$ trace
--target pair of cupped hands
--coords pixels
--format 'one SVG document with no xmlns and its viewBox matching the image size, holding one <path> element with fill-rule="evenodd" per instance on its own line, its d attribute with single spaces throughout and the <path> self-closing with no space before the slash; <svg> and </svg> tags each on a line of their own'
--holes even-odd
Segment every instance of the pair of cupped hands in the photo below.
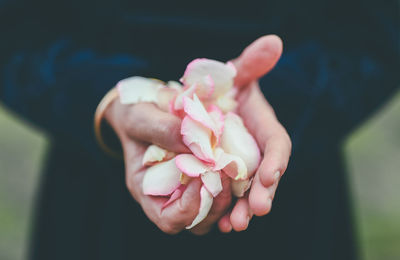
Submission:
<svg viewBox="0 0 400 260">
<path fill-rule="evenodd" d="M 229 177 L 222 177 L 223 190 L 215 199 L 208 216 L 199 224 L 190 230 L 194 233 L 199 235 L 207 233 L 217 221 L 221 232 L 227 233 L 232 230 L 239 231 L 246 230 L 253 215 L 262 216 L 270 212 L 272 204 L 279 181 L 287 166 L 291 151 L 291 143 L 290 138 L 285 129 L 278 120 L 273 109 L 264 97 L 259 88 L 258 79 L 270 71 L 280 58 L 282 51 L 282 41 L 276 35 L 268 35 L 260 38 L 245 48 L 241 55 L 232 61 L 237 70 L 235 85 L 240 88 L 237 98 L 238 104 L 237 112 L 242 118 L 246 126 L 257 142 L 262 154 L 262 160 L 254 176 L 251 187 L 244 197 L 239 198 L 233 205 L 230 181 Z M 135 200 L 140 204 L 148 218 L 158 226 L 164 233 L 173 234 L 180 232 L 192 223 L 199 210 L 201 181 L 197 179 L 192 180 L 187 186 L 181 197 L 169 206 L 162 208 L 168 198 L 144 195 L 142 191 L 142 182 L 146 170 L 141 163 L 145 151 L 149 144 L 155 144 L 169 151 L 180 153 L 190 153 L 189 149 L 183 144 L 180 132 L 182 119 L 161 110 L 156 105 L 149 103 L 142 103 L 131 105 L 122 105 L 117 99 L 106 109 L 105 116 L 119 138 L 123 149 L 126 173 L 126 185 Z"/>
</svg>

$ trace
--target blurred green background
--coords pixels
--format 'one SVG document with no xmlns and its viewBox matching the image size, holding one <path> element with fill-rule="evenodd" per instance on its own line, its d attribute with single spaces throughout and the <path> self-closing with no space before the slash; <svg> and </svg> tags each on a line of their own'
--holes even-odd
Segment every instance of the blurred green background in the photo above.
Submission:
<svg viewBox="0 0 400 260">
<path fill-rule="evenodd" d="M 362 257 L 366 260 L 400 260 L 400 124 L 400 91 L 395 97 L 351 135 L 346 141 L 343 147 L 343 151 L 346 157 L 350 183 L 353 193 L 353 201 L 355 218 Z M 16 117 L 0 105 L 0 259 L 5 260 L 25 259 L 29 235 L 33 204 L 40 179 L 41 168 L 45 159 L 46 149 L 48 142 L 44 134 L 28 125 Z"/>
</svg>

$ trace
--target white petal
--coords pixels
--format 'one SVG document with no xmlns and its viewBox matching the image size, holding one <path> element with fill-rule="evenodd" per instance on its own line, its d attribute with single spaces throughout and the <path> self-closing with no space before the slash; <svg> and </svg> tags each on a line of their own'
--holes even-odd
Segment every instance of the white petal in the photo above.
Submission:
<svg viewBox="0 0 400 260">
<path fill-rule="evenodd" d="M 214 197 L 216 197 L 222 190 L 223 189 L 221 179 L 219 172 L 213 171 L 207 171 L 201 175 L 201 179 L 204 185 L 207 189 L 213 196 Z"/>
<path fill-rule="evenodd" d="M 213 197 L 212 195 L 203 185 L 200 190 L 200 195 L 201 199 L 200 203 L 199 212 L 198 214 L 193 221 L 192 224 L 187 227 L 186 228 L 186 229 L 190 229 L 197 225 L 198 224 L 204 219 L 207 217 L 209 211 L 210 211 L 213 201 Z"/>
<path fill-rule="evenodd" d="M 213 80 L 211 76 L 209 75 L 206 76 L 205 75 L 197 85 L 199 87 L 196 89 L 196 93 L 200 98 L 201 99 L 209 99 L 212 95 L 215 89 L 215 85 Z"/>
<path fill-rule="evenodd" d="M 194 94 L 193 99 L 187 98 L 189 97 L 184 97 L 183 101 L 184 105 L 184 110 L 187 114 L 189 116 L 196 121 L 200 123 L 212 131 L 215 137 L 215 139 L 219 141 L 221 134 L 222 134 L 220 126 L 224 122 L 215 122 L 214 120 L 209 114 L 199 99 L 196 94 Z M 223 119 L 222 113 L 219 109 L 214 106 L 213 109 L 212 113 L 216 113 L 221 112 L 221 116 Z M 218 120 L 223 120 L 219 118 L 218 118 Z"/>
<path fill-rule="evenodd" d="M 136 76 L 125 79 L 118 82 L 117 87 L 119 91 L 120 99 L 121 104 L 134 104 L 140 102 L 152 102 L 157 103 L 157 94 L 158 90 L 163 86 L 158 80 L 150 79 Z"/>
<path fill-rule="evenodd" d="M 237 101 L 233 98 L 226 95 L 221 95 L 216 101 L 216 105 L 225 113 L 231 112 L 235 110 L 236 109 L 238 105 Z"/>
<path fill-rule="evenodd" d="M 213 170 L 217 171 L 219 170 L 223 170 L 227 175 L 236 180 L 243 180 L 248 178 L 248 172 L 245 164 L 243 160 L 238 156 L 230 154 L 224 152 L 221 148 L 217 147 L 215 150 L 215 165 L 213 169 Z"/>
<path fill-rule="evenodd" d="M 181 185 L 180 180 L 181 172 L 176 166 L 175 162 L 175 158 L 168 161 L 160 163 L 148 168 L 144 176 L 142 186 L 144 195 L 168 195 L 172 193 L 177 188 Z"/>
<path fill-rule="evenodd" d="M 174 156 L 174 153 L 168 151 L 156 145 L 150 145 L 145 152 L 142 160 L 142 164 L 145 166 L 147 166 L 155 164 L 155 163 L 170 159 Z"/>
<path fill-rule="evenodd" d="M 210 163 L 214 162 L 214 156 L 211 144 L 211 131 L 199 123 L 192 119 L 187 115 L 183 120 L 181 126 L 181 133 L 183 136 L 183 142 L 187 145 L 194 155 L 200 159 Z"/>
<path fill-rule="evenodd" d="M 231 185 L 232 194 L 237 197 L 243 197 L 245 192 L 251 187 L 251 185 L 252 179 L 248 179 L 244 180 L 232 180 Z"/>
<path fill-rule="evenodd" d="M 197 177 L 201 174 L 206 172 L 210 167 L 206 165 L 192 154 L 181 154 L 175 157 L 176 165 L 183 173 L 184 173 L 190 177 Z"/>
<path fill-rule="evenodd" d="M 196 88 L 196 84 L 194 84 L 189 87 L 185 88 L 176 98 L 174 104 L 174 109 L 176 110 L 180 110 L 184 108 L 184 104 L 183 101 L 184 97 L 192 97 L 195 92 Z"/>
<path fill-rule="evenodd" d="M 210 76 L 214 84 L 214 90 L 210 98 L 215 98 L 225 93 L 230 90 L 233 86 L 233 81 L 236 74 L 236 70 L 230 62 L 226 64 L 218 61 L 207 59 L 196 59 L 190 63 L 187 67 L 185 72 L 181 80 L 185 85 L 200 84 L 198 85 L 204 84 L 204 77 Z"/>
<path fill-rule="evenodd" d="M 221 146 L 225 152 L 234 155 L 239 156 L 243 160 L 246 165 L 249 174 L 253 174 L 258 167 L 260 160 L 260 152 L 257 144 L 254 138 L 248 131 L 244 125 L 242 119 L 237 115 L 233 113 L 228 113 L 225 117 L 225 121 L 224 128 L 221 139 Z"/>
<path fill-rule="evenodd" d="M 211 117 L 215 124 L 215 129 L 217 129 L 213 132 L 214 134 L 215 140 L 214 144 L 212 141 L 212 146 L 214 147 L 217 145 L 219 145 L 220 141 L 224 126 L 224 116 L 221 110 L 216 106 L 212 104 L 213 105 L 210 105 L 208 112 L 209 116 Z"/>
<path fill-rule="evenodd" d="M 177 90 L 180 94 L 183 90 L 183 85 L 176 81 L 168 81 L 167 83 L 167 87 L 172 88 L 170 89 L 174 89 Z"/>
</svg>

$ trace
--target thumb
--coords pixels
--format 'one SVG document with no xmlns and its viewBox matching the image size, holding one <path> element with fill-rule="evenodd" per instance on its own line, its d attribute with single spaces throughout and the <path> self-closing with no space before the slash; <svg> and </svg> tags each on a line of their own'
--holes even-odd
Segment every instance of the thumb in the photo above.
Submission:
<svg viewBox="0 0 400 260">
<path fill-rule="evenodd" d="M 278 36 L 274 35 L 268 35 L 259 38 L 247 47 L 244 50 L 239 57 L 232 61 L 237 69 L 237 75 L 235 79 L 235 85 L 240 87 L 245 86 L 252 81 L 256 80 L 264 75 L 272 69 L 278 61 L 282 53 L 283 46 L 282 41 Z"/>
</svg>

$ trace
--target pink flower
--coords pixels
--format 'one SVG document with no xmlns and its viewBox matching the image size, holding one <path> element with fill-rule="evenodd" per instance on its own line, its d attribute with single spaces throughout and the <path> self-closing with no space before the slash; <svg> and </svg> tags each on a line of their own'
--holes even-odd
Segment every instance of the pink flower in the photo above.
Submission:
<svg viewBox="0 0 400 260">
<path fill-rule="evenodd" d="M 215 197 L 222 191 L 221 174 L 225 174 L 232 178 L 232 191 L 235 196 L 243 196 L 245 192 L 250 186 L 251 182 L 250 178 L 257 168 L 260 161 L 260 152 L 256 142 L 245 126 L 240 116 L 234 113 L 237 103 L 235 99 L 236 89 L 233 85 L 236 72 L 233 64 L 206 59 L 196 59 L 189 64 L 181 80 L 182 84 L 175 82 L 162 83 L 158 80 L 134 77 L 123 80 L 118 83 L 121 103 L 126 104 L 132 104 L 140 102 L 152 102 L 156 104 L 163 110 L 174 114 L 182 118 L 181 131 L 183 141 L 192 153 L 176 155 L 155 145 L 150 145 L 143 157 L 143 165 L 149 166 L 143 180 L 143 191 L 145 195 L 164 196 L 171 198 L 164 204 L 164 208 L 182 195 L 186 183 L 192 178 L 201 178 L 203 185 L 200 191 L 201 199 L 199 213 L 188 228 L 192 228 L 206 218 Z"/>
</svg>

